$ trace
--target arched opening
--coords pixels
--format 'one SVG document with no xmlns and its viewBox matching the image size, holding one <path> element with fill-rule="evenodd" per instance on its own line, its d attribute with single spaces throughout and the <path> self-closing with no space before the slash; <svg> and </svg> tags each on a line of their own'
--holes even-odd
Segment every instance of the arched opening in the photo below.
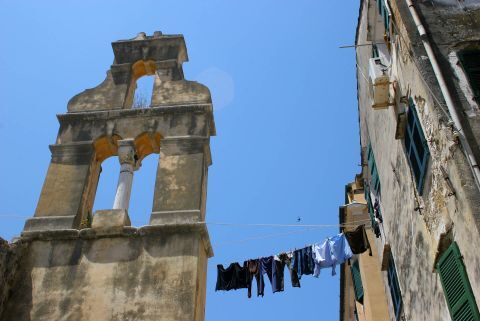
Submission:
<svg viewBox="0 0 480 321">
<path fill-rule="evenodd" d="M 128 211 L 132 226 L 137 226 L 148 225 L 152 208 L 157 166 L 160 148 L 161 134 L 154 132 L 146 132 L 137 136 L 134 141 L 137 163 L 139 167 L 134 173 L 129 207 Z M 123 138 L 114 135 L 113 137 L 104 136 L 96 140 L 94 144 L 96 154 L 95 177 L 92 177 L 92 183 L 95 187 L 91 194 L 93 199 L 92 211 L 89 213 L 94 213 L 98 210 L 112 209 L 120 173 L 120 164 L 117 156 L 118 152 L 117 141 Z"/>
<path fill-rule="evenodd" d="M 156 74 L 155 75 L 156 67 L 154 60 L 142 61 L 138 61 L 132 65 L 132 83 L 131 87 L 132 89 L 130 93 L 131 99 L 131 106 L 133 109 L 142 108 L 146 108 L 150 107 L 153 91 Z"/>
<path fill-rule="evenodd" d="M 155 76 L 144 76 L 138 79 L 136 83 L 136 87 L 133 99 L 132 109 L 136 109 L 145 108 L 149 108 L 151 104 Z"/>
<path fill-rule="evenodd" d="M 117 157 L 110 157 L 104 160 L 100 165 L 100 169 L 97 187 L 96 192 L 94 198 L 93 209 L 92 213 L 95 213 L 95 211 L 100 210 L 111 209 L 114 201 L 119 175 L 120 169 L 120 164 Z"/>
<path fill-rule="evenodd" d="M 153 200 L 156 177 L 156 173 L 159 155 L 157 154 L 149 154 L 148 156 L 144 157 L 141 163 L 141 167 L 135 172 L 133 182 L 130 201 L 130 206 L 128 211 L 132 226 L 141 226 L 148 225 L 152 209 Z"/>
</svg>

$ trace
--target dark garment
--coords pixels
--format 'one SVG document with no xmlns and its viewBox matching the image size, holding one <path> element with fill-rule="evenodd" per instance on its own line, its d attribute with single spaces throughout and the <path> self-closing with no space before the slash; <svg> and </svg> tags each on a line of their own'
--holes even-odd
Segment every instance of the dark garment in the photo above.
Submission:
<svg viewBox="0 0 480 321">
<path fill-rule="evenodd" d="M 292 267 L 297 273 L 299 280 L 302 275 L 309 275 L 313 274 L 314 268 L 315 266 L 313 258 L 311 246 L 298 250 L 293 251 L 292 263 Z"/>
<path fill-rule="evenodd" d="M 380 206 L 379 201 L 378 199 L 375 199 L 374 206 L 374 212 L 375 218 L 377 218 L 380 223 L 383 223 L 383 218 L 381 214 Z"/>
<path fill-rule="evenodd" d="M 249 260 L 246 262 L 247 268 L 247 282 L 248 294 L 248 298 L 251 298 L 251 291 L 253 279 L 254 278 L 256 279 L 257 289 L 257 296 L 263 296 L 264 289 L 260 286 L 264 286 L 263 279 L 263 275 L 260 274 L 260 263 L 258 259 L 254 260 Z M 262 278 L 262 282 L 260 281 Z"/>
<path fill-rule="evenodd" d="M 223 290 L 228 291 L 234 289 L 247 288 L 247 268 L 245 263 L 243 267 L 239 265 L 240 264 L 236 262 L 231 264 L 226 270 L 221 264 L 217 265 L 217 281 L 215 291 Z"/>
<path fill-rule="evenodd" d="M 300 283 L 298 275 L 296 270 L 294 270 L 292 264 L 292 260 L 288 255 L 287 253 L 280 253 L 279 256 L 280 260 L 286 265 L 289 271 L 291 279 L 292 287 L 300 287 Z"/>
<path fill-rule="evenodd" d="M 284 275 L 285 263 L 274 259 L 272 265 L 272 271 L 273 269 L 272 278 L 272 287 L 273 293 L 278 292 L 284 291 Z"/>
<path fill-rule="evenodd" d="M 351 249 L 353 254 L 359 254 L 364 253 L 368 248 L 369 250 L 369 255 L 372 256 L 372 252 L 368 238 L 365 229 L 365 225 L 360 225 L 353 231 L 344 233 L 347 240 Z"/>
<path fill-rule="evenodd" d="M 279 261 L 274 260 L 273 256 L 268 257 L 260 258 L 260 273 L 262 276 L 260 280 L 262 292 L 263 297 L 264 281 L 263 274 L 266 274 L 271 284 L 273 293 L 285 290 L 284 289 L 284 268 L 285 264 Z"/>
<path fill-rule="evenodd" d="M 372 227 L 375 234 L 376 238 L 379 238 L 381 235 L 381 233 L 379 225 L 375 220 L 372 224 Z"/>
</svg>

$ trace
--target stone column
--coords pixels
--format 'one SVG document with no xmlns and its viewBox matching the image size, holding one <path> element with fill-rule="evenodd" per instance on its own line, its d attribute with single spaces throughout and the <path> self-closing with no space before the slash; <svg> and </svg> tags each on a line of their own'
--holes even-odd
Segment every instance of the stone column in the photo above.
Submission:
<svg viewBox="0 0 480 321">
<path fill-rule="evenodd" d="M 119 179 L 118 183 L 114 202 L 113 209 L 123 209 L 128 210 L 130 200 L 133 178 L 133 174 L 135 167 L 135 148 L 133 139 L 127 139 L 123 140 L 118 140 L 118 155 L 119 161 L 121 165 Z"/>
</svg>

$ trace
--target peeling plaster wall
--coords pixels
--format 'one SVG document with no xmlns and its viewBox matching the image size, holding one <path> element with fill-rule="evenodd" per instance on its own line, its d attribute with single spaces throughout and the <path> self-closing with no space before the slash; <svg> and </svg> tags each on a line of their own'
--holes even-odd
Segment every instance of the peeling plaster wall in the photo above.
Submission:
<svg viewBox="0 0 480 321">
<path fill-rule="evenodd" d="M 142 229 L 128 228 L 121 230 L 97 231 L 89 228 L 79 231 L 68 230 L 52 232 L 33 232 L 23 238 L 28 247 L 19 265 L 14 289 L 0 317 L 0 321 L 59 320 L 77 321 L 119 320 L 181 320 L 198 321 L 203 320 L 205 297 L 205 268 L 207 256 L 211 256 L 200 235 L 204 232 L 200 229 L 180 230 L 173 225 L 169 226 L 146 227 Z"/>
<path fill-rule="evenodd" d="M 23 254 L 25 249 L 25 245 L 19 242 L 12 244 L 10 244 L 6 241 L 0 238 L 0 317 L 4 309 L 5 305 L 14 290 L 12 287 L 16 279 L 18 266 Z"/>
<path fill-rule="evenodd" d="M 405 151 L 403 139 L 395 140 L 397 120 L 395 107 L 379 110 L 371 109 L 371 97 L 368 81 L 368 64 L 372 52 L 370 46 L 357 46 L 357 71 L 360 131 L 363 154 L 363 176 L 368 179 L 368 172 L 365 149 L 371 142 L 381 183 L 381 208 L 384 219 L 382 239 L 377 239 L 379 249 L 384 241 L 391 244 L 403 299 L 403 312 L 406 320 L 450 320 L 439 276 L 433 271 L 441 234 L 452 225 L 453 239 L 457 242 L 464 257 L 464 261 L 477 302 L 480 307 L 480 243 L 479 230 L 480 222 L 478 210 L 480 206 L 479 194 L 463 153 L 452 137 L 452 130 L 447 125 L 446 117 L 433 95 L 443 103 L 428 59 L 420 47 L 407 9 L 402 1 L 393 1 L 391 5 L 395 22 L 402 37 L 395 37 L 392 46 L 392 66 L 388 73 L 398 82 L 397 98 L 411 91 L 410 97 L 414 99 L 431 154 L 423 194 L 416 199 L 416 188 Z M 367 44 L 367 5 L 376 6 L 376 1 L 363 1 L 356 44 Z M 441 171 L 441 165 L 446 169 L 456 193 L 452 196 Z M 390 301 L 387 277 L 384 272 L 385 290 Z M 394 321 L 392 306 L 389 314 Z M 391 96 L 396 94 L 391 87 Z M 415 210 L 419 205 L 422 210 Z"/>
</svg>

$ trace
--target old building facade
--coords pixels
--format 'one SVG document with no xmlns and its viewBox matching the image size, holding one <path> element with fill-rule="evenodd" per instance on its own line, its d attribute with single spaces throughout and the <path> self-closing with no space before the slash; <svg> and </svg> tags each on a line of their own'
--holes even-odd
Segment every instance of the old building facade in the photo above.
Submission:
<svg viewBox="0 0 480 321">
<path fill-rule="evenodd" d="M 341 320 L 464 320 L 480 320 L 478 309 L 480 305 L 480 175 L 478 163 L 480 154 L 480 3 L 476 1 L 433 0 L 429 1 L 391 0 L 362 0 L 360 6 L 356 38 L 357 81 L 362 171 L 349 188 L 366 197 L 358 200 L 372 220 L 372 229 L 377 235 L 369 234 L 374 250 L 373 257 L 367 258 L 363 253 L 359 259 L 359 272 L 346 266 L 342 275 Z M 370 287 L 382 286 L 386 301 L 379 299 L 377 308 L 384 312 L 379 306 L 385 305 L 389 317 L 379 316 L 368 303 Z M 361 263 L 371 259 L 376 261 L 371 265 Z M 354 201 L 347 197 L 346 209 Z M 352 219 L 341 213 L 340 220 Z M 363 293 L 356 290 L 363 284 Z M 381 278 L 374 277 L 379 271 Z"/>
<path fill-rule="evenodd" d="M 208 167 L 211 163 L 209 141 L 215 133 L 210 92 L 204 85 L 184 79 L 182 65 L 188 58 L 183 36 L 155 33 L 151 36 L 141 33 L 133 39 L 112 42 L 114 60 L 103 83 L 72 98 L 68 104 L 68 112 L 57 116 L 60 123 L 57 139 L 50 147 L 52 158 L 34 216 L 27 220 L 21 236 L 12 244 L 0 243 L 0 320 L 166 320 L 204 321 L 206 271 L 207 259 L 213 255 L 205 223 L 205 210 Z M 150 225 L 139 228 L 131 227 L 128 210 L 134 172 L 140 169 L 142 159 L 153 153 L 159 155 Z M 110 157 L 117 157 L 121 165 L 114 203 L 111 208 L 91 213 L 103 161 Z M 146 75 L 154 75 L 154 86 L 150 105 L 145 108 L 132 108 L 137 79 Z"/>
</svg>

